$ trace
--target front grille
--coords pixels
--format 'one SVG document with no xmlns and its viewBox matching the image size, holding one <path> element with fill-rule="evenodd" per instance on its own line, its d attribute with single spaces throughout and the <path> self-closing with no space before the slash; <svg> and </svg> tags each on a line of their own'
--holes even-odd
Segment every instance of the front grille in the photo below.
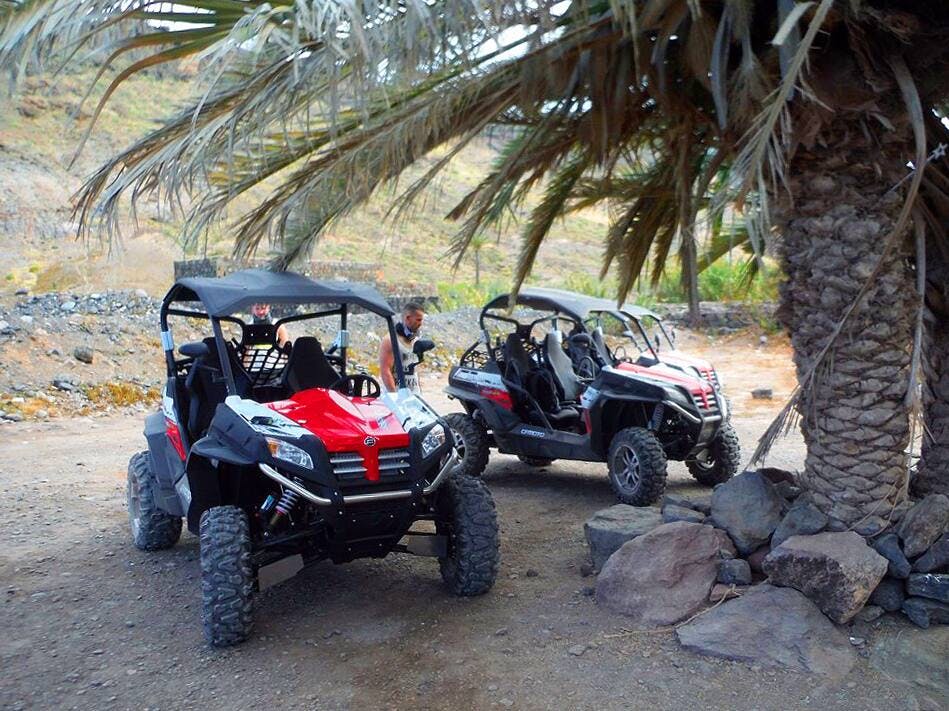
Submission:
<svg viewBox="0 0 949 711">
<path fill-rule="evenodd" d="M 342 452 L 330 454 L 330 463 L 334 474 L 340 481 L 357 481 L 366 479 L 367 470 L 363 456 L 358 452 Z M 408 475 L 410 468 L 410 452 L 405 448 L 379 449 L 379 472 L 381 480 L 403 478 Z"/>
<path fill-rule="evenodd" d="M 410 466 L 410 458 L 409 449 L 388 449 L 380 450 L 379 455 L 379 464 L 380 478 L 395 477 L 403 477 L 408 473 Z"/>
<path fill-rule="evenodd" d="M 701 394 L 692 393 L 691 396 L 694 403 L 703 418 L 709 418 L 721 415 L 715 393 L 707 393 L 704 400 Z"/>
<path fill-rule="evenodd" d="M 704 371 L 704 375 L 706 379 L 713 387 L 717 389 L 721 386 L 717 375 L 715 369 L 708 369 Z"/>
<path fill-rule="evenodd" d="M 335 453 L 330 456 L 330 462 L 333 472 L 337 479 L 342 480 L 357 480 L 364 479 L 367 472 L 362 455 L 357 452 L 343 452 L 341 453 Z"/>
</svg>

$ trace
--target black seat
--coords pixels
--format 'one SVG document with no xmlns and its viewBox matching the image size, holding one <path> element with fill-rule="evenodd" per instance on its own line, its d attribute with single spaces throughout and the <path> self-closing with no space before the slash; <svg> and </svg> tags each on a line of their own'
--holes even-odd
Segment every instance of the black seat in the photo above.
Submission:
<svg viewBox="0 0 949 711">
<path fill-rule="evenodd" d="M 311 388 L 327 388 L 331 386 L 340 378 L 340 374 L 332 365 L 327 358 L 318 339 L 311 336 L 302 336 L 295 339 L 290 355 L 284 370 L 283 383 L 291 394 Z"/>
<path fill-rule="evenodd" d="M 575 402 L 580 396 L 581 384 L 574 370 L 570 358 L 563 349 L 558 333 L 552 332 L 545 337 L 544 346 L 545 358 L 556 383 L 561 393 L 561 399 L 570 402 Z"/>
<path fill-rule="evenodd" d="M 197 441 L 207 430 L 217 406 L 227 397 L 227 390 L 222 371 L 215 339 L 211 337 L 203 340 L 208 349 L 208 354 L 195 359 L 188 372 L 185 382 L 185 388 L 189 397 L 187 429 L 191 442 Z"/>
</svg>

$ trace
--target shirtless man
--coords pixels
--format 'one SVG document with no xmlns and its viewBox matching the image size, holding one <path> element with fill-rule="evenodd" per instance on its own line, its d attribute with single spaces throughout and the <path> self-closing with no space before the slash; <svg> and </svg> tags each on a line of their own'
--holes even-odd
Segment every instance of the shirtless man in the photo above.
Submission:
<svg viewBox="0 0 949 711">
<path fill-rule="evenodd" d="M 413 350 L 413 346 L 418 337 L 424 320 L 425 314 L 422 306 L 415 302 L 409 302 L 403 307 L 400 322 L 396 324 L 397 339 L 402 361 L 403 368 L 419 360 Z M 394 374 L 394 356 L 392 350 L 391 339 L 384 337 L 381 342 L 379 355 L 380 373 L 384 387 L 391 392 L 398 390 Z M 405 374 L 406 387 L 414 393 L 420 394 L 418 373 Z"/>
</svg>

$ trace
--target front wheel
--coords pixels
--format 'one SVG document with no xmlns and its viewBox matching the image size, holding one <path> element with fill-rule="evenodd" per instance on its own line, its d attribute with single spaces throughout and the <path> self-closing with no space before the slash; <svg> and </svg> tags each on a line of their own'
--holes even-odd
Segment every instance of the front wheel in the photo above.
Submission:
<svg viewBox="0 0 949 711">
<path fill-rule="evenodd" d="M 141 550 L 152 551 L 170 548 L 178 541 L 182 527 L 181 518 L 170 514 L 159 508 L 156 499 L 158 483 L 150 465 L 150 456 L 148 451 L 143 451 L 134 455 L 129 462 L 127 476 L 127 505 L 129 520 L 135 546 Z"/>
<path fill-rule="evenodd" d="M 256 578 L 251 559 L 251 541 L 248 517 L 242 509 L 234 506 L 218 506 L 205 511 L 200 518 L 200 552 L 204 634 L 211 646 L 221 647 L 234 645 L 244 641 L 249 635 L 252 625 L 253 596 Z"/>
<path fill-rule="evenodd" d="M 438 492 L 436 527 L 439 533 L 448 536 L 448 555 L 439 559 L 440 571 L 444 582 L 452 594 L 466 597 L 484 594 L 494 585 L 499 566 L 499 534 L 495 504 L 487 487 L 481 480 L 455 473 L 445 483 Z"/>
<path fill-rule="evenodd" d="M 725 482 L 738 472 L 741 462 L 740 442 L 738 436 L 730 422 L 726 421 L 721 426 L 717 434 L 709 444 L 705 460 L 694 460 L 686 462 L 687 467 L 693 478 L 701 484 L 707 486 L 712 486 Z"/>
<path fill-rule="evenodd" d="M 460 462 L 455 471 L 459 474 L 469 476 L 480 477 L 488 463 L 489 453 L 489 442 L 487 433 L 482 425 L 467 414 L 461 413 L 450 413 L 444 418 L 451 430 L 455 448 L 460 458 Z"/>
<path fill-rule="evenodd" d="M 637 506 L 648 506 L 658 501 L 664 492 L 667 474 L 667 464 L 665 452 L 655 435 L 646 429 L 633 427 L 621 430 L 613 436 L 608 455 L 609 479 L 615 494 L 622 503 Z"/>
</svg>

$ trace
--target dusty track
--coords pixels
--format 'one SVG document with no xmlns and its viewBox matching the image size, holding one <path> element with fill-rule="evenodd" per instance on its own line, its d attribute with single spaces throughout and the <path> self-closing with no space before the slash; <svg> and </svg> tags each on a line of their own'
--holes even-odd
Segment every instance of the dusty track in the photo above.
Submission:
<svg viewBox="0 0 949 711">
<path fill-rule="evenodd" d="M 510 457 L 494 456 L 486 476 L 497 502 L 502 526 L 502 568 L 496 588 L 483 598 L 459 600 L 444 593 L 434 560 L 401 556 L 340 566 L 320 565 L 260 596 L 253 639 L 238 648 L 218 652 L 207 647 L 201 635 L 197 538 L 186 533 L 171 551 L 147 555 L 131 547 L 125 514 L 124 475 L 128 456 L 143 446 L 139 416 L 126 418 L 4 425 L 0 484 L 4 513 L 0 528 L 0 669 L 0 708 L 167 708 L 476 708 L 513 705 L 518 708 L 803 708 L 902 709 L 912 688 L 883 678 L 864 658 L 846 678 L 829 681 L 697 657 L 681 650 L 669 631 L 623 633 L 624 620 L 601 611 L 584 590 L 594 582 L 579 573 L 586 554 L 581 525 L 591 513 L 614 502 L 601 466 L 559 462 L 539 472 Z M 736 419 L 743 446 L 748 453 L 770 418 L 770 409 Z M 794 438 L 783 441 L 768 464 L 795 468 L 803 461 L 802 444 Z M 696 492 L 682 464 L 672 464 L 670 492 Z M 905 622 L 885 620 L 868 632 L 870 637 L 913 633 Z M 914 689 L 921 699 L 946 699 L 930 689 Z M 580 657 L 569 653 L 574 645 L 589 645 Z M 450 404 L 433 395 L 432 401 L 447 412 Z"/>
</svg>

